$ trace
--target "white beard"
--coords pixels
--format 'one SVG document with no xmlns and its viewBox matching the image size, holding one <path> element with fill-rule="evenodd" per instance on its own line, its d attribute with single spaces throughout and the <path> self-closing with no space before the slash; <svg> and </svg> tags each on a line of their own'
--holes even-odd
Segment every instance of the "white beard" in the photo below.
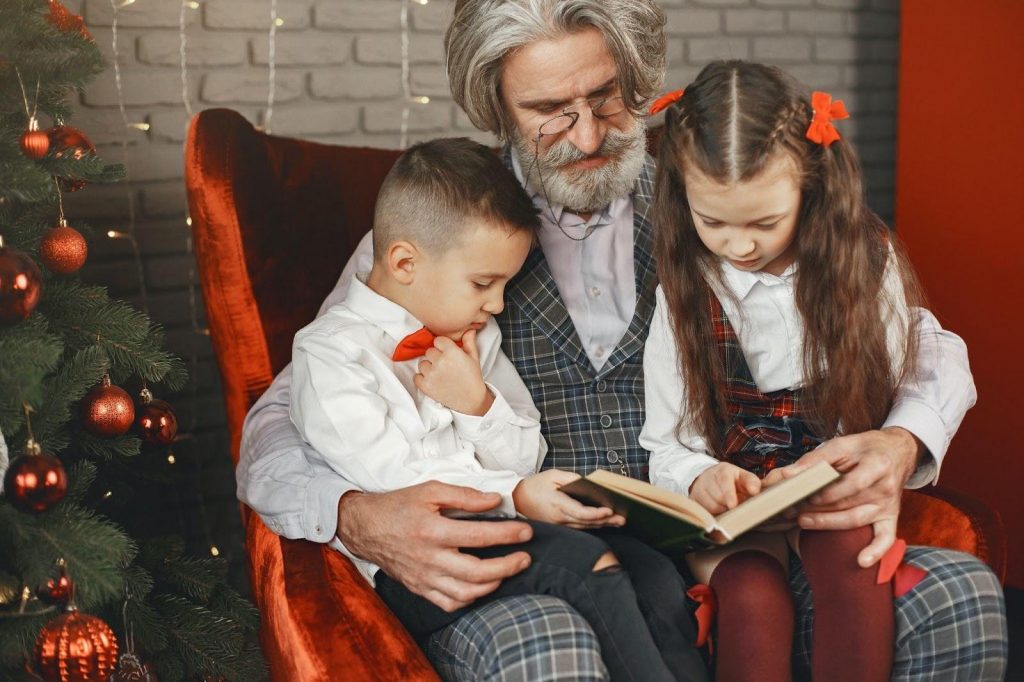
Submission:
<svg viewBox="0 0 1024 682">
<path fill-rule="evenodd" d="M 646 157 L 646 125 L 638 118 L 632 130 L 625 132 L 610 128 L 597 152 L 592 155 L 584 154 L 566 139 L 542 151 L 534 163 L 535 143 L 518 135 L 513 138 L 512 143 L 522 169 L 526 186 L 534 192 L 546 193 L 548 202 L 579 212 L 594 212 L 605 208 L 616 198 L 629 196 L 640 174 Z M 600 167 L 589 169 L 571 169 L 566 166 L 591 156 L 604 156 L 609 160 Z"/>
</svg>

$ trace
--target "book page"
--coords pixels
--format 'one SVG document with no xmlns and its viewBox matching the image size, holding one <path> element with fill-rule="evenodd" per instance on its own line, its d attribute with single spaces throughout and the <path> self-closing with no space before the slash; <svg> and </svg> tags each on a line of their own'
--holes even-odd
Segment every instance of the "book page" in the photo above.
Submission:
<svg viewBox="0 0 1024 682">
<path fill-rule="evenodd" d="M 732 540 L 814 493 L 839 478 L 840 474 L 829 463 L 822 461 L 793 477 L 782 481 L 749 498 L 733 509 L 723 513 L 717 517 L 717 530 L 721 531 L 724 541 Z"/>
<path fill-rule="evenodd" d="M 586 477 L 598 484 L 617 491 L 622 492 L 675 512 L 690 520 L 694 523 L 706 529 L 711 529 L 718 523 L 714 516 L 698 503 L 684 496 L 646 482 L 604 470 L 596 470 Z"/>
</svg>

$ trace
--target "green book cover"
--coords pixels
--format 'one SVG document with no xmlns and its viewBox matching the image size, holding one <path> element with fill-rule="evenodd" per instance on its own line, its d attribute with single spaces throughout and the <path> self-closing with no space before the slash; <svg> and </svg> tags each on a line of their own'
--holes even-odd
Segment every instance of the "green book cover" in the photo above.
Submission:
<svg viewBox="0 0 1024 682">
<path fill-rule="evenodd" d="M 837 479 L 840 475 L 828 462 L 820 462 L 802 472 L 764 489 L 760 493 L 745 500 L 736 507 L 715 517 L 690 498 L 636 479 L 603 470 L 597 470 L 562 487 L 564 492 L 588 505 L 609 507 L 626 518 L 625 531 L 665 553 L 672 555 L 725 544 L 772 518 Z"/>
</svg>

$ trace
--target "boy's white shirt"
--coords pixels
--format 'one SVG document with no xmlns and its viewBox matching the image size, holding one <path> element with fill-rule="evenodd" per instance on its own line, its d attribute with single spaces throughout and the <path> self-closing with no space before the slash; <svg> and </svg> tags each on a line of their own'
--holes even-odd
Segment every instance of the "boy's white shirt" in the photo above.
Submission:
<svg viewBox="0 0 1024 682">
<path fill-rule="evenodd" d="M 776 276 L 762 272 L 741 271 L 722 261 L 723 289 L 709 279 L 734 329 L 755 383 L 762 393 L 803 386 L 803 324 L 794 299 L 795 265 Z M 920 323 L 918 374 L 901 384 L 894 404 L 883 427 L 901 426 L 920 438 L 933 457 L 918 467 L 906 485 L 912 489 L 937 481 L 941 462 L 966 410 L 976 403 L 976 393 L 965 352 L 948 352 L 952 347 L 964 344 L 959 337 L 942 329 L 933 315 L 925 308 L 914 308 Z M 696 477 L 719 462 L 709 454 L 705 439 L 687 424 L 677 429 L 680 414 L 689 414 L 686 398 L 686 385 L 680 374 L 678 355 L 663 289 L 656 291 L 656 308 L 645 349 L 644 362 L 646 417 L 639 444 L 650 452 L 650 482 L 686 495 Z M 887 326 L 887 343 L 895 366 L 900 366 L 909 313 L 900 280 L 891 258 L 884 275 L 880 303 Z M 934 390 L 927 394 L 920 386 L 931 386 Z"/>
<path fill-rule="evenodd" d="M 293 345 L 291 419 L 302 436 L 334 470 L 366 492 L 385 492 L 432 480 L 501 494 L 503 500 L 497 511 L 515 516 L 511 493 L 522 478 L 537 471 L 547 451 L 540 429 L 539 415 L 528 390 L 501 349 L 501 332 L 492 318 L 476 336 L 483 377 L 495 398 L 487 413 L 480 417 L 456 413 L 418 391 L 413 381 L 420 359 L 396 362 L 390 359 L 399 341 L 424 326 L 405 309 L 371 290 L 358 276 L 352 282 L 344 302 L 337 303 L 296 335 Z M 356 559 L 357 568 L 371 583 L 378 566 Z"/>
</svg>

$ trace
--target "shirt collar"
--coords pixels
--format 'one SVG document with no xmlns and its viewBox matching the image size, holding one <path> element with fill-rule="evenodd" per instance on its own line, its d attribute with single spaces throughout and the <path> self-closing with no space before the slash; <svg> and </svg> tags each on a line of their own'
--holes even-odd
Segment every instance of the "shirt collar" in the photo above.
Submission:
<svg viewBox="0 0 1024 682">
<path fill-rule="evenodd" d="M 770 287 L 791 283 L 795 276 L 796 270 L 796 263 L 791 264 L 778 276 L 761 271 L 751 272 L 737 269 L 723 259 L 720 263 L 724 280 L 729 289 L 741 300 L 745 299 L 757 284 L 765 286 Z"/>
<path fill-rule="evenodd" d="M 352 280 L 344 304 L 353 312 L 384 331 L 392 342 L 385 350 L 391 355 L 398 343 L 408 335 L 424 327 L 422 323 L 403 307 L 372 290 L 365 282 L 369 273 L 358 273 Z"/>
</svg>

